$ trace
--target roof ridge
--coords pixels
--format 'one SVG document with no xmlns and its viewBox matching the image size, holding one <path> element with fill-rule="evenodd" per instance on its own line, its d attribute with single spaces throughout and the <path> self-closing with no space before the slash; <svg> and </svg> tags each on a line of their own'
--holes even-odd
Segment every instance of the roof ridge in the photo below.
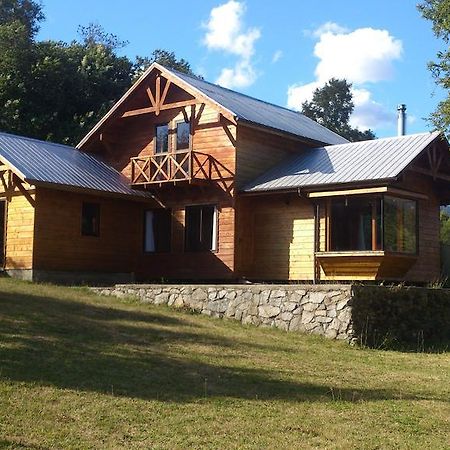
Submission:
<svg viewBox="0 0 450 450">
<path fill-rule="evenodd" d="M 197 76 L 184 73 L 161 64 L 165 69 L 174 72 L 175 74 L 179 74 L 203 82 L 212 86 L 219 87 L 225 90 L 239 95 L 244 97 L 264 103 L 275 107 L 280 108 L 285 110 L 302 116 L 307 117 L 307 116 L 300 112 L 284 106 L 279 105 L 275 103 L 264 100 L 229 88 L 222 86 L 223 85 L 213 83 L 202 78 L 197 77 Z"/>
<path fill-rule="evenodd" d="M 407 134 L 399 136 L 391 136 L 381 137 L 373 139 L 369 139 L 361 141 L 356 141 L 352 142 L 350 141 L 346 143 L 325 145 L 321 147 L 315 147 L 318 148 L 324 148 L 333 147 L 352 144 L 359 144 L 368 143 L 376 141 L 384 141 L 388 140 L 401 139 L 410 138 L 414 136 L 423 136 L 428 135 L 439 134 L 441 133 L 437 130 L 433 130 L 435 131 L 430 131 L 408 134 Z"/>
<path fill-rule="evenodd" d="M 11 133 L 0 131 L 0 135 L 13 138 L 15 139 L 26 140 L 35 142 L 40 143 L 45 143 L 51 145 L 58 146 L 71 149 L 74 150 L 80 151 L 80 150 L 73 146 L 57 143 L 50 141 L 34 138 L 26 136 L 23 136 Z"/>
</svg>

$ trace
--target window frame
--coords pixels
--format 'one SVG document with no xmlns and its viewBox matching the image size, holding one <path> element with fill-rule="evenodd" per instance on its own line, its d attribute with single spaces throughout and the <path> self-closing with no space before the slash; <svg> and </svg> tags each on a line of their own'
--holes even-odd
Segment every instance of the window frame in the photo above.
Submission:
<svg viewBox="0 0 450 450">
<path fill-rule="evenodd" d="M 333 219 L 331 214 L 333 201 L 344 198 L 346 196 L 329 198 L 326 204 L 325 215 L 324 217 L 325 221 L 325 252 L 333 253 L 334 252 L 343 253 L 374 252 L 384 252 L 390 254 L 394 254 L 408 256 L 419 256 L 419 251 L 420 247 L 419 242 L 420 237 L 419 222 L 420 213 L 419 212 L 420 204 L 418 200 L 410 197 L 389 194 L 371 195 L 356 195 L 351 197 L 360 198 L 365 197 L 370 201 L 371 198 L 379 199 L 380 203 L 380 224 L 379 231 L 381 234 L 380 239 L 381 245 L 380 249 L 373 248 L 374 239 L 372 234 L 372 250 L 332 250 L 332 226 Z M 415 251 L 413 252 L 398 251 L 386 250 L 386 246 L 385 242 L 386 236 L 385 199 L 386 197 L 414 202 L 415 206 Z M 371 220 L 377 220 L 377 216 L 372 214 Z"/>
<path fill-rule="evenodd" d="M 191 150 L 192 146 L 192 138 L 191 121 L 186 122 L 184 119 L 182 119 L 174 121 L 173 126 L 173 139 L 172 152 L 175 153 L 179 152 L 180 153 L 187 152 Z M 179 124 L 187 124 L 189 128 L 189 133 L 188 144 L 187 148 L 179 149 L 178 146 L 178 132 L 177 134 Z"/>
<path fill-rule="evenodd" d="M 171 141 L 170 143 L 171 130 L 170 121 L 168 122 L 163 122 L 154 124 L 154 135 L 153 154 L 156 155 L 164 155 L 171 152 Z M 157 151 L 158 137 L 157 133 L 158 127 L 164 127 L 162 126 L 167 126 L 167 151 Z"/>
<path fill-rule="evenodd" d="M 217 204 L 207 203 L 202 203 L 200 204 L 191 204 L 185 205 L 184 210 L 184 243 L 183 247 L 185 253 L 219 253 L 219 208 Z M 195 207 L 201 208 L 208 207 L 213 207 L 213 215 L 211 243 L 211 249 L 202 249 L 196 250 L 187 248 L 187 238 L 188 234 L 187 221 L 187 209 Z"/>
<path fill-rule="evenodd" d="M 100 234 L 101 218 L 101 206 L 99 202 L 86 201 L 82 201 L 81 208 L 81 225 L 80 229 L 82 237 L 92 237 L 99 238 L 101 233 Z M 97 224 L 96 229 L 92 232 L 86 232 L 84 226 L 84 221 L 85 207 L 89 205 L 90 206 L 95 206 L 96 210 Z"/>
</svg>

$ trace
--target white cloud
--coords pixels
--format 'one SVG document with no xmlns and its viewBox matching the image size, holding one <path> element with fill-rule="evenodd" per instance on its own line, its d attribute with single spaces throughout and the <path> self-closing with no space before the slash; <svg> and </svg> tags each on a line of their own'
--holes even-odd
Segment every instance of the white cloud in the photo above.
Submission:
<svg viewBox="0 0 450 450">
<path fill-rule="evenodd" d="M 376 82 L 388 79 L 392 76 L 393 71 L 392 62 L 401 58 L 402 50 L 402 43 L 391 36 L 387 30 L 380 30 L 369 28 L 361 28 L 349 33 L 336 33 L 328 31 L 321 35 L 319 40 L 314 49 L 314 53 L 320 60 L 316 68 L 315 74 L 318 80 L 324 82 L 333 77 L 338 78 L 345 78 L 348 82 L 357 83 Z"/>
<path fill-rule="evenodd" d="M 273 54 L 272 59 L 272 63 L 276 63 L 277 62 L 282 58 L 283 54 L 284 53 L 280 50 L 278 50 Z"/>
<path fill-rule="evenodd" d="M 253 66 L 244 60 L 237 63 L 234 68 L 224 68 L 216 81 L 216 83 L 224 87 L 231 88 L 245 88 L 253 84 L 257 77 L 256 73 Z"/>
<path fill-rule="evenodd" d="M 229 0 L 228 2 L 212 9 L 210 13 L 209 19 L 203 26 L 207 29 L 203 42 L 206 47 L 211 50 L 221 51 L 238 56 L 239 59 L 233 68 L 224 68 L 216 82 L 227 87 L 246 87 L 252 84 L 256 79 L 256 73 L 252 63 L 251 59 L 255 51 L 255 43 L 261 36 L 261 31 L 257 28 L 245 28 L 243 18 L 246 8 L 244 3 L 234 0 Z"/>
<path fill-rule="evenodd" d="M 301 106 L 303 102 L 312 100 L 314 90 L 322 86 L 321 82 L 316 81 L 306 84 L 295 84 L 288 87 L 288 97 L 287 106 L 292 109 L 297 110 L 301 110 Z"/>
<path fill-rule="evenodd" d="M 347 33 L 348 29 L 330 21 L 325 23 L 316 29 L 311 32 L 308 33 L 315 37 L 319 38 L 323 35 L 328 33 L 335 34 L 340 34 Z"/>
<path fill-rule="evenodd" d="M 360 89 L 356 88 L 352 88 L 353 100 L 355 107 L 352 115 L 350 119 L 350 126 L 362 129 L 367 129 L 369 128 L 373 129 L 390 123 L 395 125 L 396 121 L 396 112 L 387 109 L 381 104 L 373 100 L 371 92 L 363 88 Z"/>
<path fill-rule="evenodd" d="M 332 78 L 345 79 L 354 85 L 352 91 L 355 108 L 350 121 L 352 125 L 361 128 L 374 128 L 395 120 L 395 113 L 387 110 L 383 105 L 372 99 L 372 93 L 367 89 L 367 84 L 388 80 L 393 76 L 393 63 L 401 58 L 403 50 L 402 42 L 390 35 L 388 31 L 371 28 L 362 28 L 350 31 L 332 22 L 327 22 L 312 33 L 318 40 L 314 48 L 314 54 L 319 60 L 315 70 L 316 81 L 305 84 L 296 83 L 288 87 L 288 107 L 299 110 L 304 100 L 310 100 L 315 89 L 322 86 Z"/>
</svg>

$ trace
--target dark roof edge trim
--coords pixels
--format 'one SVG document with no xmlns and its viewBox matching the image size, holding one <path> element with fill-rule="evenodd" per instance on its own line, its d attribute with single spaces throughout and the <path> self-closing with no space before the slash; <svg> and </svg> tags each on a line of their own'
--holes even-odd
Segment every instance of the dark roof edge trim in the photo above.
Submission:
<svg viewBox="0 0 450 450">
<path fill-rule="evenodd" d="M 275 189 L 264 189 L 256 190 L 238 191 L 239 195 L 245 196 L 278 194 L 298 192 L 321 192 L 325 190 L 336 189 L 340 189 L 350 187 L 374 187 L 383 186 L 394 181 L 396 181 L 397 177 L 381 179 L 370 181 L 358 181 L 343 183 L 338 183 L 315 185 L 303 186 Z"/>
<path fill-rule="evenodd" d="M 153 194 L 148 193 L 148 196 L 136 194 L 127 194 L 116 192 L 82 187 L 56 183 L 48 182 L 26 178 L 25 181 L 28 183 L 37 187 L 46 188 L 56 190 L 67 191 L 76 193 L 102 196 L 107 197 L 121 198 L 130 200 L 146 202 L 151 201 L 157 202 L 159 204 L 160 202 L 155 198 Z"/>
</svg>

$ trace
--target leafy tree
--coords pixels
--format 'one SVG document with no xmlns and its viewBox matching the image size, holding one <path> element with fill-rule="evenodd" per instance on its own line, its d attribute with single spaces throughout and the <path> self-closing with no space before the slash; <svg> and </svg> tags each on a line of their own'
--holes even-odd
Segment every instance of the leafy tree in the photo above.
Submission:
<svg viewBox="0 0 450 450">
<path fill-rule="evenodd" d="M 174 52 L 167 51 L 162 49 L 156 49 L 151 53 L 150 57 L 145 57 L 137 56 L 133 68 L 133 75 L 134 79 L 139 78 L 146 69 L 154 62 L 156 62 L 166 67 L 171 68 L 183 73 L 190 75 L 196 76 L 192 70 L 189 62 L 182 58 L 178 59 Z"/>
<path fill-rule="evenodd" d="M 37 42 L 35 36 L 43 17 L 40 4 L 32 0 L 0 0 L 0 130 L 42 139 L 75 145 L 131 85 L 139 70 L 155 61 L 183 72 L 192 73 L 189 63 L 183 59 L 178 59 L 173 52 L 155 50 L 149 58 L 139 57 L 134 61 L 118 55 L 117 50 L 128 44 L 114 35 L 106 32 L 99 24 L 92 24 L 79 28 L 80 39 L 69 44 L 52 40 Z"/>
<path fill-rule="evenodd" d="M 24 26 L 27 34 L 31 37 L 35 35 L 39 28 L 39 23 L 44 20 L 44 17 L 40 3 L 32 0 L 0 0 L 0 25 L 10 24 L 14 22 L 18 22 Z"/>
<path fill-rule="evenodd" d="M 318 88 L 314 91 L 312 100 L 310 102 L 306 101 L 302 104 L 302 113 L 320 124 L 341 135 L 351 141 L 357 141 L 375 139 L 374 133 L 370 130 L 361 131 L 349 125 L 350 116 L 353 111 L 354 107 L 351 90 L 351 84 L 344 79 L 341 80 L 332 78 L 322 88 Z"/>
<path fill-rule="evenodd" d="M 447 93 L 447 97 L 438 104 L 437 108 L 430 118 L 431 121 L 436 128 L 450 134 L 450 51 L 449 47 L 450 37 L 450 0 L 425 0 L 422 4 L 418 5 L 423 17 L 433 22 L 433 31 L 436 36 L 444 41 L 445 49 L 437 53 L 437 61 L 428 63 L 428 66 L 437 84 L 443 88 Z"/>
<path fill-rule="evenodd" d="M 440 239 L 441 243 L 446 245 L 450 245 L 450 217 L 449 212 L 444 209 L 445 210 L 441 210 L 440 217 Z"/>
</svg>

